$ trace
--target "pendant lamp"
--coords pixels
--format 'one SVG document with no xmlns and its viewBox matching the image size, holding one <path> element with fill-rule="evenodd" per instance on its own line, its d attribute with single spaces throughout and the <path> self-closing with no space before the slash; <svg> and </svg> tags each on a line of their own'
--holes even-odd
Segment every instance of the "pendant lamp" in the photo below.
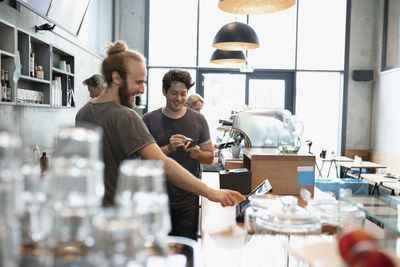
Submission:
<svg viewBox="0 0 400 267">
<path fill-rule="evenodd" d="M 254 30 L 248 25 L 244 23 L 238 22 L 233 22 L 225 25 L 218 31 L 214 38 L 213 47 L 222 50 L 238 51 L 243 50 L 249 50 L 254 49 L 259 47 L 259 41 L 257 36 Z"/>
<path fill-rule="evenodd" d="M 217 49 L 212 55 L 210 62 L 213 63 L 217 64 L 230 63 L 244 63 L 246 62 L 246 58 L 243 52 L 241 51 L 235 51 L 221 50 Z"/>
<path fill-rule="evenodd" d="M 295 5 L 295 0 L 250 0 L 252 1 L 246 0 L 219 0 L 218 7 L 222 10 L 229 13 L 240 14 L 260 14 L 271 13 L 281 11 L 289 8 Z"/>
</svg>

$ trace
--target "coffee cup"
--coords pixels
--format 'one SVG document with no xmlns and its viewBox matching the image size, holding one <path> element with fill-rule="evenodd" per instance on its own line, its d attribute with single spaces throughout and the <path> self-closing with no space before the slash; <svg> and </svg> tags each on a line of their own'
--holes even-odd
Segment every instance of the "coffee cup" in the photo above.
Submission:
<svg viewBox="0 0 400 267">
<path fill-rule="evenodd" d="M 233 159 L 234 158 L 238 158 L 240 157 L 241 147 L 240 145 L 234 145 L 230 147 L 229 150 L 232 154 Z"/>
</svg>

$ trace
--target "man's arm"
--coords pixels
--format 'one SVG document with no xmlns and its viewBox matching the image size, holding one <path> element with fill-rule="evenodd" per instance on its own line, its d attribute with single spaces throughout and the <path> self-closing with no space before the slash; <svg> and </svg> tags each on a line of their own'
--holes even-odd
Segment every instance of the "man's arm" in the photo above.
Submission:
<svg viewBox="0 0 400 267">
<path fill-rule="evenodd" d="M 209 142 L 209 143 L 200 147 L 198 146 L 193 147 L 187 150 L 190 152 L 190 157 L 197 160 L 201 163 L 206 164 L 212 164 L 214 158 L 214 154 L 213 147 L 211 142 Z"/>
<path fill-rule="evenodd" d="M 235 191 L 229 190 L 215 190 L 209 187 L 202 182 L 185 169 L 179 165 L 176 161 L 166 156 L 156 144 L 152 143 L 144 147 L 137 152 L 143 159 L 152 160 L 162 160 L 165 165 L 165 173 L 168 181 L 185 190 L 205 197 L 212 201 L 221 203 L 222 206 L 232 206 L 245 198 L 239 193 Z"/>
</svg>

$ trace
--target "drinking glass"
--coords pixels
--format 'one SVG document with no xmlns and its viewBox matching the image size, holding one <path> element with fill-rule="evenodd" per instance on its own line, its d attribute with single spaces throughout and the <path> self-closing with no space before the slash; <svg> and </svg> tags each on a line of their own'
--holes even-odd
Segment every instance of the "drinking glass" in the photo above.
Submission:
<svg viewBox="0 0 400 267">
<path fill-rule="evenodd" d="M 104 166 L 100 152 L 101 150 L 101 130 L 98 128 L 88 128 L 80 127 L 78 128 L 62 128 L 58 134 L 55 146 L 54 156 L 52 161 L 51 172 L 52 179 L 49 183 L 48 191 L 50 199 L 58 210 L 65 208 L 70 208 L 74 209 L 100 207 L 104 193 L 103 170 Z"/>
<path fill-rule="evenodd" d="M 68 263 L 79 264 L 83 262 L 87 254 L 88 249 L 93 245 L 92 226 L 91 222 L 97 210 L 101 205 L 104 193 L 103 170 L 103 165 L 101 154 L 101 129 L 94 127 L 82 127 L 74 128 L 61 128 L 57 136 L 54 148 L 54 154 L 46 188 L 53 219 L 53 223 L 51 233 L 46 241 L 46 247 L 52 254 L 54 265 L 60 265 Z"/>
<path fill-rule="evenodd" d="M 19 136 L 7 131 L 0 131 L 0 266 L 17 266 L 19 255 L 18 251 L 20 227 L 18 217 L 22 215 L 23 211 L 22 190 L 23 192 L 23 181 L 20 174 L 21 156 L 21 150 L 22 142 Z"/>
<path fill-rule="evenodd" d="M 123 210 L 127 213 L 131 213 L 137 218 L 140 229 L 140 233 L 144 242 L 144 246 L 158 252 L 159 256 L 164 257 L 167 252 L 166 236 L 171 229 L 168 201 L 168 195 L 166 194 L 164 173 L 162 161 L 141 160 L 128 160 L 121 163 L 115 201 L 119 209 Z"/>
<path fill-rule="evenodd" d="M 141 266 L 144 264 L 146 257 L 146 252 L 143 246 L 142 247 L 143 242 L 139 227 L 138 220 L 133 216 L 116 207 L 109 207 L 101 210 L 92 220 L 93 230 L 93 235 L 95 242 L 92 248 L 88 251 L 87 262 L 95 266 L 111 266 L 115 267 L 136 266 Z"/>
</svg>

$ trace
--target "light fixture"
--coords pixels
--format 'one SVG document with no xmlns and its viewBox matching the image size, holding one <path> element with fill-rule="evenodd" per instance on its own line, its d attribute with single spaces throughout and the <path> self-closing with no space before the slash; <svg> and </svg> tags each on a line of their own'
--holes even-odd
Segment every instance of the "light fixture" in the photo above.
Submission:
<svg viewBox="0 0 400 267">
<path fill-rule="evenodd" d="M 246 58 L 243 52 L 241 51 L 235 51 L 221 50 L 217 49 L 212 55 L 210 62 L 213 63 L 217 64 L 230 63 L 244 63 L 246 62 Z"/>
<path fill-rule="evenodd" d="M 238 51 L 243 50 L 249 50 L 254 49 L 259 47 L 259 41 L 257 36 L 254 30 L 248 25 L 244 23 L 238 22 L 233 22 L 225 25 L 218 31 L 214 38 L 213 47 L 222 50 Z"/>
<path fill-rule="evenodd" d="M 289 8 L 295 5 L 295 0 L 251 0 L 253 1 L 245 0 L 219 0 L 218 7 L 222 10 L 226 12 L 237 14 L 260 14 L 271 13 L 281 11 Z"/>
</svg>

